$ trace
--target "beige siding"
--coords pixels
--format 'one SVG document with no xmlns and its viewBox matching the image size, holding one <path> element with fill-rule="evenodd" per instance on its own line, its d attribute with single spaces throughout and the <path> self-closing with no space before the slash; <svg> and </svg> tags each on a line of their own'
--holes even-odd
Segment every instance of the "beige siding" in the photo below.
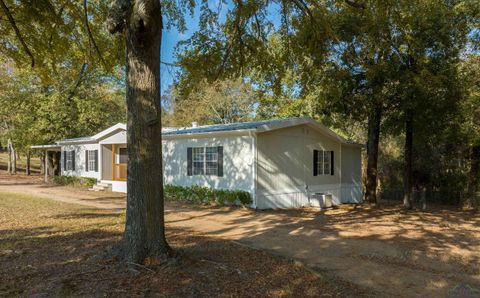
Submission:
<svg viewBox="0 0 480 298">
<path fill-rule="evenodd" d="M 341 195 L 342 199 L 342 202 L 361 202 L 362 198 L 362 188 L 361 165 L 361 148 L 353 146 L 347 145 L 342 145 L 342 159 L 341 163 L 342 171 L 342 191 Z"/>
<path fill-rule="evenodd" d="M 335 203 L 340 204 L 341 147 L 340 143 L 310 127 L 306 125 L 292 127 L 258 134 L 257 139 L 257 152 L 258 156 L 257 173 L 257 207 L 261 209 L 272 208 L 302 207 L 309 204 L 309 195 L 316 192 L 327 192 L 333 195 Z M 334 151 L 334 175 L 323 175 L 313 176 L 313 153 L 314 149 Z"/>
<path fill-rule="evenodd" d="M 111 180 L 112 178 L 112 145 L 101 145 L 102 151 L 101 149 L 102 159 L 102 179 L 105 180 Z"/>
</svg>

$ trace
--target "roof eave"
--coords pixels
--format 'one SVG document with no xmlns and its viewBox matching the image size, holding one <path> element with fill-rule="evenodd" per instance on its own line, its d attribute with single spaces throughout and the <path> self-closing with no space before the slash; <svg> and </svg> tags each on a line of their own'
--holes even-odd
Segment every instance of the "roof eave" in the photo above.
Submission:
<svg viewBox="0 0 480 298">
<path fill-rule="evenodd" d="M 179 138 L 200 137 L 210 137 L 213 135 L 247 135 L 251 132 L 257 130 L 255 129 L 243 129 L 241 130 L 227 130 L 219 131 L 205 132 L 191 133 L 169 134 L 162 134 L 162 139 L 173 139 Z"/>
<path fill-rule="evenodd" d="M 347 143 L 343 143 L 341 144 L 347 146 L 351 147 L 355 147 L 365 149 L 366 147 L 366 145 L 365 144 L 357 143 L 345 142 Z"/>
<path fill-rule="evenodd" d="M 60 149 L 61 147 L 61 146 L 54 144 L 50 144 L 46 145 L 31 145 L 30 148 L 33 149 Z"/>
<path fill-rule="evenodd" d="M 93 144 L 97 143 L 97 140 L 91 139 L 89 140 L 81 140 L 63 141 L 57 141 L 56 144 L 59 145 L 63 145 L 80 144 Z"/>
</svg>

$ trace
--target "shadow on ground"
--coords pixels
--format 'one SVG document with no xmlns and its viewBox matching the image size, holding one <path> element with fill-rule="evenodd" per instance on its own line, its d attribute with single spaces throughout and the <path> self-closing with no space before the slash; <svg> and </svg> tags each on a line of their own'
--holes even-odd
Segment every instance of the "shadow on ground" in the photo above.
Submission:
<svg viewBox="0 0 480 298">
<path fill-rule="evenodd" d="M 332 283 L 327 279 L 316 275 L 282 258 L 273 256 L 261 251 L 253 250 L 221 239 L 203 236 L 190 229 L 169 227 L 167 236 L 170 243 L 180 257 L 162 265 L 146 270 L 139 266 L 131 270 L 120 264 L 112 252 L 112 248 L 117 247 L 120 242 L 123 223 L 123 215 L 89 209 L 72 212 L 62 212 L 43 216 L 43 220 L 50 224 L 0 230 L 0 296 L 126 296 L 130 297 L 143 296 L 173 296 L 177 297 L 234 296 L 248 297 L 255 296 L 277 297 L 282 296 L 366 296 L 367 294 L 353 287 Z"/>
<path fill-rule="evenodd" d="M 299 260 L 336 281 L 350 282 L 361 288 L 391 296 L 404 297 L 422 296 L 431 297 L 443 297 L 458 285 L 468 285 L 480 290 L 480 217 L 474 213 L 448 208 L 435 207 L 428 212 L 414 211 L 407 212 L 398 206 L 386 206 L 382 208 L 372 209 L 360 206 L 346 206 L 325 212 L 303 211 L 276 211 L 258 212 L 237 210 L 230 208 L 210 208 L 195 212 L 180 213 L 176 216 L 168 217 L 167 223 L 176 226 L 188 226 L 193 228 L 208 224 L 211 228 L 204 234 L 211 236 L 234 239 L 250 246 Z"/>
</svg>

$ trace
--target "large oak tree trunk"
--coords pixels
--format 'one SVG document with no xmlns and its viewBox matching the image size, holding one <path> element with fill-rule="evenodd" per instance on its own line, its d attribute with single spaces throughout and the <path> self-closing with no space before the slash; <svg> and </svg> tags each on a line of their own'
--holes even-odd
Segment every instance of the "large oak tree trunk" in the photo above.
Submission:
<svg viewBox="0 0 480 298">
<path fill-rule="evenodd" d="M 368 119 L 368 129 L 367 152 L 367 159 L 366 178 L 365 197 L 368 203 L 375 204 L 377 203 L 377 196 L 376 192 L 377 184 L 378 172 L 377 167 L 380 130 L 382 111 L 381 107 L 376 107 L 371 114 Z"/>
<path fill-rule="evenodd" d="M 412 200 L 412 192 L 413 170 L 413 115 L 412 111 L 406 111 L 405 134 L 404 161 L 404 198 L 403 203 L 405 208 L 410 209 L 413 207 Z"/>
<path fill-rule="evenodd" d="M 165 238 L 164 227 L 164 208 L 162 162 L 161 121 L 160 94 L 160 56 L 162 21 L 160 1 L 156 0 L 136 0 L 126 4 L 132 6 L 125 9 L 126 1 L 120 1 L 112 5 L 108 23 L 109 32 L 114 33 L 121 30 L 123 26 L 122 15 L 126 19 L 127 63 L 126 71 L 127 79 L 127 131 L 128 159 L 127 202 L 126 223 L 124 235 L 124 255 L 127 261 L 138 263 L 154 263 L 165 257 L 171 252 Z"/>
</svg>

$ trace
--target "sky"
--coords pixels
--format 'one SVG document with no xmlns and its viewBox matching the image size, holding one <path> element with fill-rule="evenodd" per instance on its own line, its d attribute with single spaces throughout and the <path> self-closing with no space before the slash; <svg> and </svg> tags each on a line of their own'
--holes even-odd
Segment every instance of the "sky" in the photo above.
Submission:
<svg viewBox="0 0 480 298">
<path fill-rule="evenodd" d="M 199 1 L 197 0 L 197 6 L 194 11 L 194 15 L 192 17 L 188 12 L 185 16 L 186 28 L 188 29 L 184 32 L 180 32 L 173 27 L 170 29 L 164 29 L 162 33 L 161 61 L 169 63 L 174 63 L 175 61 L 174 53 L 175 47 L 179 41 L 189 39 L 199 28 L 198 24 L 200 13 Z M 161 90 L 163 94 L 174 81 L 174 77 L 175 67 L 164 65 L 166 64 L 161 64 Z M 224 17 L 227 12 L 229 7 L 231 7 L 231 3 L 229 0 L 227 5 L 223 4 L 221 5 L 220 21 Z M 220 0 L 209 0 L 210 7 L 219 7 L 220 3 Z M 166 24 L 166 20 L 164 20 L 164 24 Z"/>
<path fill-rule="evenodd" d="M 179 41 L 187 39 L 198 29 L 198 15 L 193 17 L 188 16 L 186 20 L 187 27 L 187 31 L 183 33 L 178 32 L 174 27 L 169 30 L 164 30 L 162 36 L 161 61 L 169 63 L 175 63 L 174 50 L 176 45 Z M 163 95 L 165 92 L 172 83 L 174 79 L 174 74 L 175 68 L 161 63 L 161 90 Z"/>
<path fill-rule="evenodd" d="M 198 4 L 194 11 L 194 15 L 186 14 L 185 18 L 187 30 L 184 32 L 178 32 L 177 28 L 163 29 L 162 36 L 161 61 L 169 63 L 175 63 L 174 50 L 176 45 L 179 41 L 188 39 L 190 37 L 198 30 L 198 23 L 200 12 L 200 8 Z M 175 67 L 164 65 L 166 64 L 161 64 L 161 92 L 164 93 L 173 82 L 175 77 Z M 272 19 L 274 26 L 278 26 L 280 22 L 277 6 L 273 5 L 269 7 L 268 12 Z M 230 0 L 228 2 L 228 4 L 221 5 L 220 21 L 224 18 L 229 8 L 234 7 Z M 218 7 L 220 0 L 209 0 L 210 7 Z M 166 24 L 165 19 L 163 24 Z"/>
</svg>

